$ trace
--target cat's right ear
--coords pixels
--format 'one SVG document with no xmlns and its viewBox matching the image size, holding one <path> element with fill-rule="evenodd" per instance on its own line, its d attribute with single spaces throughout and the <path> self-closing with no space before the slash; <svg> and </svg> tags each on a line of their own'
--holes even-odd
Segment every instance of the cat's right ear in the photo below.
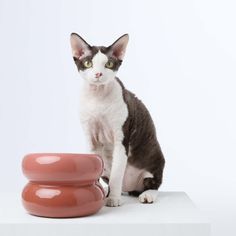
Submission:
<svg viewBox="0 0 236 236">
<path fill-rule="evenodd" d="M 120 60 L 123 60 L 125 53 L 127 45 L 129 40 L 129 35 L 127 34 L 125 34 L 119 38 L 109 47 L 111 52 L 112 56 L 114 56 Z"/>
<path fill-rule="evenodd" d="M 90 55 L 91 51 L 90 50 L 91 47 L 82 37 L 75 33 L 71 33 L 70 42 L 71 43 L 72 53 L 74 60 L 79 60 L 86 56 Z"/>
</svg>

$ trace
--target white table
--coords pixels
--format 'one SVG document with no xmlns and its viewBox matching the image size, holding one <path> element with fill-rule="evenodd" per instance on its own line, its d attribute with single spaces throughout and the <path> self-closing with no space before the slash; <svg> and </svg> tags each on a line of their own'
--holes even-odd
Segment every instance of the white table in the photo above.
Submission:
<svg viewBox="0 0 236 236">
<path fill-rule="evenodd" d="M 78 218 L 56 219 L 45 218 L 32 216 L 26 213 L 21 204 L 20 194 L 1 193 L 0 198 L 0 236 L 7 236 L 76 236 L 120 236 L 124 235 L 145 236 L 151 235 L 166 236 L 210 236 L 210 222 L 200 212 L 194 205 L 187 195 L 183 192 L 159 192 L 158 201 L 153 204 L 143 204 L 139 203 L 137 198 L 126 196 L 122 196 L 125 203 L 120 207 L 114 208 L 104 207 L 96 214 L 88 217 Z"/>
</svg>

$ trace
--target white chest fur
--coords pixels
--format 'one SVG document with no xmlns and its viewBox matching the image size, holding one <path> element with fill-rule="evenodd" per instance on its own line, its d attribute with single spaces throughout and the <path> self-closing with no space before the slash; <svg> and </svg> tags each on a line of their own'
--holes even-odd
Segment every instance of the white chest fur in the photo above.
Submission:
<svg viewBox="0 0 236 236">
<path fill-rule="evenodd" d="M 111 82 L 109 84 L 91 87 L 91 85 L 86 84 L 81 97 L 81 106 L 80 115 L 81 121 L 87 133 L 93 141 L 99 143 L 104 144 L 108 143 L 113 144 L 116 137 L 116 135 L 123 135 L 122 127 L 128 115 L 128 110 L 126 105 L 123 99 L 122 92 L 122 88 L 115 79 Z"/>
</svg>

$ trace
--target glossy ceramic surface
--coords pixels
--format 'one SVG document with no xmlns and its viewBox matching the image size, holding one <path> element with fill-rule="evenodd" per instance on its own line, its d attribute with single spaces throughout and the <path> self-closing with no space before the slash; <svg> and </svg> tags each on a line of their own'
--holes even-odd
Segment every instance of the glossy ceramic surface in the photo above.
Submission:
<svg viewBox="0 0 236 236">
<path fill-rule="evenodd" d="M 92 154 L 73 154 L 43 153 L 36 153 L 32 154 L 29 154 L 25 156 L 22 163 L 22 167 L 24 175 L 31 181 L 43 183 L 57 182 L 64 183 L 71 183 L 73 182 L 83 184 L 87 184 L 92 183 L 99 178 L 102 172 L 103 168 L 103 164 L 102 160 L 98 155 Z"/>
<path fill-rule="evenodd" d="M 99 156 L 91 154 L 70 154 L 48 153 L 36 153 L 26 155 L 23 160 L 22 165 L 23 172 L 30 182 L 24 187 L 22 194 L 22 199 L 23 205 L 30 214 L 47 217 L 73 217 L 90 215 L 95 213 L 104 205 L 104 192 L 102 186 L 97 181 L 101 174 L 103 169 L 103 164 L 102 160 Z"/>
</svg>

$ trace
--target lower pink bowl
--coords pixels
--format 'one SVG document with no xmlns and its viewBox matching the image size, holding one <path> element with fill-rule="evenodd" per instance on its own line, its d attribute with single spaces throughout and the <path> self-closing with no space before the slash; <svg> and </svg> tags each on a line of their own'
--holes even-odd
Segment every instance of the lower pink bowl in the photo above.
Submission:
<svg viewBox="0 0 236 236">
<path fill-rule="evenodd" d="M 97 182 L 103 170 L 103 164 L 102 160 L 99 156 L 92 154 L 40 153 L 27 154 L 23 159 L 22 166 L 23 172 L 29 180 L 22 193 L 22 199 L 23 205 L 28 212 L 33 215 L 48 217 L 73 217 L 90 215 L 96 213 L 104 204 L 104 192 L 102 186 Z"/>
</svg>

